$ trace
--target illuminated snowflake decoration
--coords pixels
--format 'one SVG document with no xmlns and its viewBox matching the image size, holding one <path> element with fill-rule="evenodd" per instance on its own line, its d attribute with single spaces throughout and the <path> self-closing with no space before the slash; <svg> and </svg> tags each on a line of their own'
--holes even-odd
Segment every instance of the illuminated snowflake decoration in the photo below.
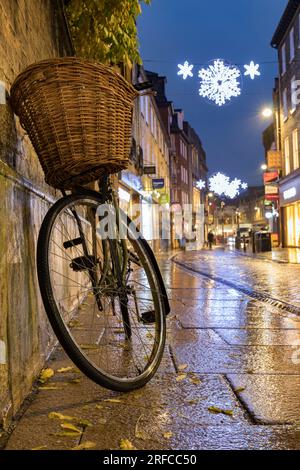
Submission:
<svg viewBox="0 0 300 470">
<path fill-rule="evenodd" d="M 209 190 L 220 196 L 224 193 L 229 184 L 229 177 L 219 172 L 213 176 L 209 179 Z"/>
<path fill-rule="evenodd" d="M 244 65 L 245 70 L 247 70 L 244 73 L 245 76 L 250 76 L 251 79 L 254 80 L 256 76 L 260 76 L 261 74 L 259 70 L 259 64 L 255 64 L 254 61 L 251 61 L 249 65 Z"/>
<path fill-rule="evenodd" d="M 210 100 L 219 106 L 223 106 L 233 97 L 238 97 L 241 93 L 240 82 L 238 79 L 241 75 L 240 71 L 237 67 L 227 63 L 223 60 L 217 59 L 207 68 L 202 68 L 199 72 L 199 78 L 201 78 L 200 84 L 199 95 Z"/>
<path fill-rule="evenodd" d="M 188 63 L 188 61 L 185 61 L 183 65 L 182 64 L 178 64 L 179 72 L 178 70 L 178 75 L 182 75 L 182 77 L 184 80 L 188 77 L 193 77 L 193 75 L 192 70 L 194 66 Z"/>
<path fill-rule="evenodd" d="M 209 190 L 213 192 L 220 197 L 223 196 L 230 199 L 234 199 L 239 195 L 241 191 L 248 188 L 248 184 L 243 182 L 239 179 L 236 178 L 232 180 L 227 176 L 219 172 L 218 172 L 209 179 Z"/>
<path fill-rule="evenodd" d="M 206 183 L 205 181 L 200 179 L 196 184 L 196 187 L 201 190 L 205 188 L 206 187 Z"/>
<path fill-rule="evenodd" d="M 230 182 L 224 192 L 225 196 L 231 199 L 232 199 L 236 198 L 239 194 L 239 189 L 242 181 L 236 178 Z"/>
</svg>

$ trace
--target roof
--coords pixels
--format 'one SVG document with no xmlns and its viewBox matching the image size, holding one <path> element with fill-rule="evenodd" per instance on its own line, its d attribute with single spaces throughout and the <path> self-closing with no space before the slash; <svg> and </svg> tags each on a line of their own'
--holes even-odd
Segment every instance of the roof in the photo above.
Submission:
<svg viewBox="0 0 300 470">
<path fill-rule="evenodd" d="M 278 48 L 288 29 L 296 13 L 298 8 L 300 5 L 300 0 L 289 0 L 287 5 L 274 34 L 271 42 L 271 46 L 275 48 Z"/>
</svg>

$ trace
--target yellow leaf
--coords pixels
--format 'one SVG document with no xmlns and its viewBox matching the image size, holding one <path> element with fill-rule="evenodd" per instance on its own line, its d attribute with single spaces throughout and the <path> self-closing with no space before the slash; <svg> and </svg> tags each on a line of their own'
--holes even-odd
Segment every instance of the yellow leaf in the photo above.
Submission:
<svg viewBox="0 0 300 470">
<path fill-rule="evenodd" d="M 96 407 L 94 408 L 99 409 L 103 409 L 103 405 L 100 405 L 98 404 L 94 406 Z"/>
<path fill-rule="evenodd" d="M 51 419 L 56 419 L 70 421 L 77 419 L 73 417 L 72 416 L 64 415 L 58 412 L 51 412 L 48 414 L 48 418 Z"/>
<path fill-rule="evenodd" d="M 59 426 L 61 426 L 61 428 L 67 431 L 69 431 L 80 434 L 82 433 L 82 430 L 80 429 L 74 425 L 70 423 L 63 423 Z"/>
<path fill-rule="evenodd" d="M 199 378 L 195 377 L 191 378 L 190 377 L 190 382 L 196 385 L 198 385 L 202 382 L 201 381 Z"/>
<path fill-rule="evenodd" d="M 70 384 L 77 384 L 81 382 L 82 381 L 78 378 L 74 378 L 76 379 L 72 379 L 67 382 Z"/>
<path fill-rule="evenodd" d="M 85 427 L 90 427 L 94 425 L 89 421 L 84 419 L 79 419 L 77 420 L 76 421 L 77 424 L 82 426 Z"/>
<path fill-rule="evenodd" d="M 121 450 L 137 450 L 133 445 L 128 439 L 121 439 L 120 442 L 119 446 Z"/>
<path fill-rule="evenodd" d="M 185 370 L 188 366 L 187 364 L 181 364 L 178 366 L 178 370 L 181 371 Z"/>
<path fill-rule="evenodd" d="M 83 450 L 90 449 L 96 447 L 96 444 L 94 442 L 90 441 L 87 441 L 79 445 L 72 448 L 71 450 Z"/>
<path fill-rule="evenodd" d="M 199 397 L 198 399 L 192 399 L 187 401 L 187 403 L 193 405 L 194 404 L 198 404 L 199 400 L 200 401 Z"/>
<path fill-rule="evenodd" d="M 73 372 L 74 368 L 75 367 L 70 366 L 68 367 L 63 367 L 57 370 L 58 373 L 60 373 Z"/>
<path fill-rule="evenodd" d="M 186 379 L 187 375 L 186 373 L 182 373 L 180 374 L 176 377 L 176 381 L 178 382 L 183 380 Z"/>
<path fill-rule="evenodd" d="M 62 387 L 54 386 L 42 386 L 37 388 L 40 390 L 60 390 L 61 388 Z"/>
<path fill-rule="evenodd" d="M 47 445 L 44 445 L 30 449 L 33 451 L 37 451 L 42 450 L 47 448 Z"/>
<path fill-rule="evenodd" d="M 104 400 L 105 402 L 114 403 L 121 403 L 123 402 L 119 399 L 111 398 L 106 399 Z"/>
<path fill-rule="evenodd" d="M 40 383 L 44 383 L 50 378 L 54 375 L 54 373 L 53 369 L 49 368 L 47 368 L 42 370 L 40 375 L 39 377 L 39 381 Z"/>
<path fill-rule="evenodd" d="M 53 434 L 54 436 L 61 437 L 69 437 L 78 438 L 79 434 L 78 432 L 67 431 L 63 431 L 58 433 Z"/>
<path fill-rule="evenodd" d="M 236 389 L 235 388 L 234 392 L 237 393 L 243 392 L 245 389 L 245 387 L 241 387 Z"/>
<path fill-rule="evenodd" d="M 214 406 L 210 406 L 209 408 L 208 406 L 208 410 L 213 413 L 217 413 L 216 414 L 220 413 L 231 416 L 233 415 L 233 411 L 231 410 L 227 410 L 219 408 Z"/>
<path fill-rule="evenodd" d="M 80 345 L 81 349 L 98 349 L 98 345 L 92 344 L 84 344 Z"/>
<path fill-rule="evenodd" d="M 164 438 L 169 439 L 173 436 L 173 433 L 170 431 L 163 434 L 163 436 Z"/>
</svg>

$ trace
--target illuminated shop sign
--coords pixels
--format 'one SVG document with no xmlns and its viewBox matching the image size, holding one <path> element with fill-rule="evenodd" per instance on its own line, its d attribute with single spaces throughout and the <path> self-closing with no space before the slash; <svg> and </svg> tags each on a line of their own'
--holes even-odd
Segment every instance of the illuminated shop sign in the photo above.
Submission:
<svg viewBox="0 0 300 470">
<path fill-rule="evenodd" d="M 283 196 L 284 200 L 287 200 L 292 198 L 296 196 L 297 192 L 295 187 L 292 187 L 288 189 L 283 192 Z"/>
</svg>

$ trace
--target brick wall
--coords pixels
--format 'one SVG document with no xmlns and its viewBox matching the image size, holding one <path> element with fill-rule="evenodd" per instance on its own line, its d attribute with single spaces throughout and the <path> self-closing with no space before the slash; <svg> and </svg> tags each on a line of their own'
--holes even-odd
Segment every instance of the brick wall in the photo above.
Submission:
<svg viewBox="0 0 300 470">
<path fill-rule="evenodd" d="M 31 387 L 54 343 L 53 334 L 46 320 L 40 297 L 37 283 L 35 255 L 37 238 L 40 225 L 49 205 L 57 195 L 45 182 L 39 162 L 27 136 L 12 113 L 9 102 L 9 91 L 12 83 L 21 70 L 33 62 L 52 57 L 72 54 L 72 48 L 64 18 L 61 0 L 0 0 L 0 237 L 0 437 L 2 428 L 8 425 L 10 418 L 16 413 Z"/>
</svg>

